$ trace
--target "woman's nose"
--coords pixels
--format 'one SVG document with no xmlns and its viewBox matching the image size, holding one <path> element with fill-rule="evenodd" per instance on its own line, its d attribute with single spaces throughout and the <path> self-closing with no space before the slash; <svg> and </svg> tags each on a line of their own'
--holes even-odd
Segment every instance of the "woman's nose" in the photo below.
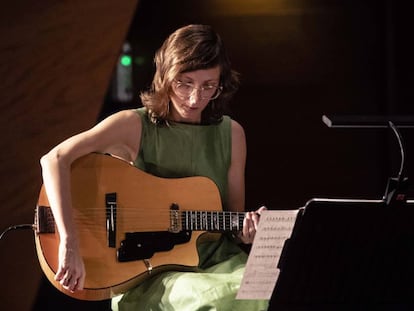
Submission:
<svg viewBox="0 0 414 311">
<path fill-rule="evenodd" d="M 190 93 L 189 101 L 191 105 L 193 105 L 197 103 L 201 98 L 200 95 L 201 97 L 199 90 L 195 88 L 194 88 L 191 94 Z"/>
</svg>

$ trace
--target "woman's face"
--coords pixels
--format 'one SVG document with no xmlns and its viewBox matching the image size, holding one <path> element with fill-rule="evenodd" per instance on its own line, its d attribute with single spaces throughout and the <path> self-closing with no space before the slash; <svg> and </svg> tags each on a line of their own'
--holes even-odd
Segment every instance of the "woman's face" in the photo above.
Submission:
<svg viewBox="0 0 414 311">
<path fill-rule="evenodd" d="M 212 68 L 193 71 L 179 74 L 172 83 L 172 91 L 170 97 L 171 101 L 170 114 L 170 119 L 177 122 L 200 123 L 202 112 L 208 104 L 211 98 L 216 92 L 220 82 L 220 67 L 217 66 Z"/>
</svg>

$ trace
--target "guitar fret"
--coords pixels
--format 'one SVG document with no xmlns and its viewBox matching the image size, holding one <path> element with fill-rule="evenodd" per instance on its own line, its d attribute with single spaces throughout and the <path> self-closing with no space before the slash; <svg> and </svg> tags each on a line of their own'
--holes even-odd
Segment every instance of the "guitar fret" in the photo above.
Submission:
<svg viewBox="0 0 414 311">
<path fill-rule="evenodd" d="M 192 214 L 191 212 L 188 212 L 188 228 L 189 230 L 193 230 Z"/>
<path fill-rule="evenodd" d="M 197 211 L 196 214 L 196 230 L 200 230 L 202 229 L 201 226 L 201 211 Z"/>
<path fill-rule="evenodd" d="M 196 220 L 197 215 L 195 214 L 198 212 L 194 211 L 196 212 L 192 212 L 191 215 L 191 219 L 192 227 L 191 225 L 192 230 L 195 229 L 193 230 L 197 230 L 197 218 Z"/>
<path fill-rule="evenodd" d="M 191 230 L 195 229 L 194 228 L 194 213 L 191 213 Z"/>
<path fill-rule="evenodd" d="M 184 213 L 185 213 L 186 229 L 186 230 L 190 230 L 190 223 L 189 214 L 186 210 Z"/>
<path fill-rule="evenodd" d="M 215 230 L 219 230 L 218 215 L 217 211 L 216 213 L 214 213 L 212 218 L 213 226 L 212 226 Z"/>
<path fill-rule="evenodd" d="M 204 229 L 202 227 L 202 213 L 201 211 L 197 211 L 196 214 L 197 218 L 196 216 L 197 227 L 196 225 L 196 230 L 200 230 Z"/>
<path fill-rule="evenodd" d="M 206 227 L 206 222 L 205 224 L 206 219 L 206 215 L 204 211 L 203 213 L 201 210 L 200 215 L 200 229 L 203 230 L 207 230 Z"/>
<path fill-rule="evenodd" d="M 232 218 L 232 221 L 233 227 L 236 227 L 238 232 L 240 229 L 238 219 L 238 217 L 237 213 L 233 213 L 231 214 Z"/>
</svg>

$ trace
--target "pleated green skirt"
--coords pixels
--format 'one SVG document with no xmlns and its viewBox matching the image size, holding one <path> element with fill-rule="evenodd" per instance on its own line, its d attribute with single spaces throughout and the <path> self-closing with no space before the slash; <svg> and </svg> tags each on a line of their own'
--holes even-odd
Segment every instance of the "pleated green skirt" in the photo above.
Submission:
<svg viewBox="0 0 414 311">
<path fill-rule="evenodd" d="M 112 299 L 112 310 L 117 311 L 176 311 L 228 311 L 232 310 L 243 311 L 258 311 L 267 310 L 268 300 L 236 300 L 235 297 L 240 286 L 248 255 L 224 235 L 217 241 L 198 244 L 200 259 L 199 272 L 181 272 L 173 271 L 161 273 L 148 280 L 124 294 Z"/>
</svg>

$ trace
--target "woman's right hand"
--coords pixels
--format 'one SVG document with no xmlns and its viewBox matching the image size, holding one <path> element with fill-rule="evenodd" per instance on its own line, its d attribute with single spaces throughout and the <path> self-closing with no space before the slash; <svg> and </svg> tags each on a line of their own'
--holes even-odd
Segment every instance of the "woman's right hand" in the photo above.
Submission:
<svg viewBox="0 0 414 311">
<path fill-rule="evenodd" d="M 73 293 L 77 290 L 82 290 L 84 285 L 85 277 L 85 269 L 82 257 L 81 257 L 77 243 L 73 242 L 61 241 L 59 245 L 59 261 L 58 268 L 57 272 L 55 276 L 55 280 L 61 284 L 63 288 Z"/>
</svg>

